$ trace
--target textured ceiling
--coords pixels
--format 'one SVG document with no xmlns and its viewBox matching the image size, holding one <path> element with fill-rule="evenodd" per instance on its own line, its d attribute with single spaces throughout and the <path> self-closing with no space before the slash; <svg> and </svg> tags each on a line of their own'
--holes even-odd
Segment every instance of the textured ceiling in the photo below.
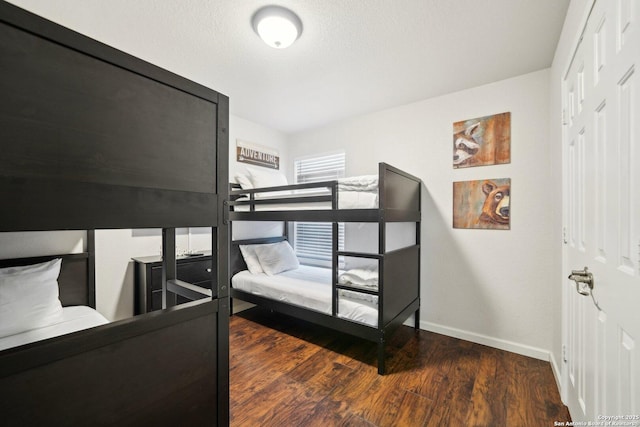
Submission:
<svg viewBox="0 0 640 427">
<path fill-rule="evenodd" d="M 232 114 L 287 133 L 294 133 L 348 117 L 404 104 L 547 68 L 551 64 L 569 0 L 280 0 L 272 3 L 265 0 L 11 0 L 14 4 L 228 95 Z M 279 4 L 294 10 L 304 23 L 302 37 L 290 49 L 278 50 L 266 46 L 253 32 L 250 21 L 253 12 L 267 4 Z"/>
</svg>

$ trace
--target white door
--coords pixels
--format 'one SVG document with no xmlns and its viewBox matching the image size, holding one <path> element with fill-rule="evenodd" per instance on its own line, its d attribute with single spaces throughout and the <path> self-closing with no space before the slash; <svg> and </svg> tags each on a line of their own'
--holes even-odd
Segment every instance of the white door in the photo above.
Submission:
<svg viewBox="0 0 640 427">
<path fill-rule="evenodd" d="M 593 296 L 578 294 L 575 281 L 566 279 L 563 291 L 563 396 L 574 421 L 607 421 L 607 417 L 621 416 L 640 427 L 640 131 L 640 0 L 597 0 L 588 19 L 581 41 L 566 74 L 563 87 L 564 116 L 563 157 L 564 194 L 563 209 L 565 232 L 564 269 L 567 275 L 586 266 L 593 275 Z M 588 284 L 578 283 L 580 292 L 589 293 Z M 587 282 L 586 276 L 575 276 Z"/>
</svg>

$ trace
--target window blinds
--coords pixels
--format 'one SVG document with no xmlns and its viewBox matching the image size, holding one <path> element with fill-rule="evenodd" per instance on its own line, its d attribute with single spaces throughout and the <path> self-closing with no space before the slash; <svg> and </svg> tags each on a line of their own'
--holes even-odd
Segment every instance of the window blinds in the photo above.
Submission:
<svg viewBox="0 0 640 427">
<path fill-rule="evenodd" d="M 332 253 L 332 223 L 314 223 L 296 222 L 294 226 L 294 243 L 296 255 L 300 258 L 302 263 L 310 263 L 330 266 Z M 295 173 L 295 182 L 299 184 L 332 180 L 343 177 L 345 173 L 345 152 L 297 159 L 294 163 Z M 338 247 L 340 251 L 344 248 L 344 223 L 339 223 L 338 228 Z"/>
<path fill-rule="evenodd" d="M 300 184 L 305 183 L 333 180 L 343 177 L 345 172 L 345 153 L 338 153 L 313 157 L 296 160 L 294 164 L 295 170 L 296 183 Z"/>
</svg>

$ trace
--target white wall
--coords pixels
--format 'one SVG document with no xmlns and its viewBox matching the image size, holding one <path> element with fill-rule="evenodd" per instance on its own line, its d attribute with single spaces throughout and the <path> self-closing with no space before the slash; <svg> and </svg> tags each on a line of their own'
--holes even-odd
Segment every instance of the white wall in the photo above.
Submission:
<svg viewBox="0 0 640 427">
<path fill-rule="evenodd" d="M 120 230 L 97 230 L 95 235 L 96 247 L 96 309 L 110 320 L 118 320 L 132 316 L 134 312 L 134 263 L 131 258 L 135 257 L 161 254 L 161 229 L 124 229 Z M 187 229 L 177 230 L 176 243 L 177 251 L 181 252 L 188 249 L 188 238 Z M 208 247 L 193 249 L 210 249 L 210 242 Z"/>
<path fill-rule="evenodd" d="M 286 134 L 235 116 L 230 116 L 230 168 L 229 177 L 231 182 L 235 182 L 234 177 L 237 173 L 246 174 L 245 163 L 236 162 L 236 141 L 240 140 L 274 149 L 278 152 L 280 159 L 280 172 L 284 174 L 291 183 L 292 181 L 293 164 L 288 155 Z M 232 240 L 238 240 L 281 235 L 283 231 L 283 222 L 235 222 L 232 227 Z"/>
<path fill-rule="evenodd" d="M 237 172 L 243 173 L 245 167 L 245 163 L 240 163 L 236 161 L 236 140 L 240 140 L 251 143 L 268 147 L 277 150 L 280 156 L 280 171 L 290 179 L 293 167 L 287 153 L 287 141 L 286 134 L 236 116 L 230 115 L 230 136 L 229 141 L 230 163 L 230 168 L 229 175 L 231 180 Z M 230 103 L 234 103 L 231 98 Z"/>
<path fill-rule="evenodd" d="M 551 349 L 560 301 L 556 298 L 558 253 L 557 213 L 548 200 L 557 201 L 560 185 L 552 168 L 549 134 L 549 69 L 452 94 L 354 118 L 319 129 L 290 136 L 290 158 L 344 148 L 347 156 L 347 175 L 377 173 L 377 162 L 384 161 L 420 177 L 424 182 L 421 296 L 421 327 L 545 359 Z M 462 230 L 452 228 L 452 181 L 503 177 L 512 178 L 512 215 L 510 231 Z M 458 121 L 507 111 L 511 111 L 512 141 L 511 164 L 453 170 L 452 165 L 452 123 Z"/>
<path fill-rule="evenodd" d="M 83 252 L 86 248 L 85 240 L 86 234 L 84 231 L 59 231 L 47 232 L 38 231 L 34 232 L 10 232 L 0 233 L 0 259 L 27 257 L 46 255 L 54 255 Z"/>
</svg>

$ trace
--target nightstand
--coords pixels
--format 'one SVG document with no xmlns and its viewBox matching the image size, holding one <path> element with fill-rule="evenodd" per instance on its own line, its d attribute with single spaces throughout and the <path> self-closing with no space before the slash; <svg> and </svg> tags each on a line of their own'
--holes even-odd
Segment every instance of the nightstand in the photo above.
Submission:
<svg viewBox="0 0 640 427">
<path fill-rule="evenodd" d="M 132 258 L 135 263 L 135 315 L 162 309 L 162 259 L 160 255 Z M 210 289 L 215 272 L 212 271 L 212 260 L 211 251 L 206 251 L 201 255 L 180 257 L 176 259 L 177 273 L 177 279 L 202 287 Z M 167 307 L 191 301 L 168 291 L 167 298 Z"/>
</svg>

